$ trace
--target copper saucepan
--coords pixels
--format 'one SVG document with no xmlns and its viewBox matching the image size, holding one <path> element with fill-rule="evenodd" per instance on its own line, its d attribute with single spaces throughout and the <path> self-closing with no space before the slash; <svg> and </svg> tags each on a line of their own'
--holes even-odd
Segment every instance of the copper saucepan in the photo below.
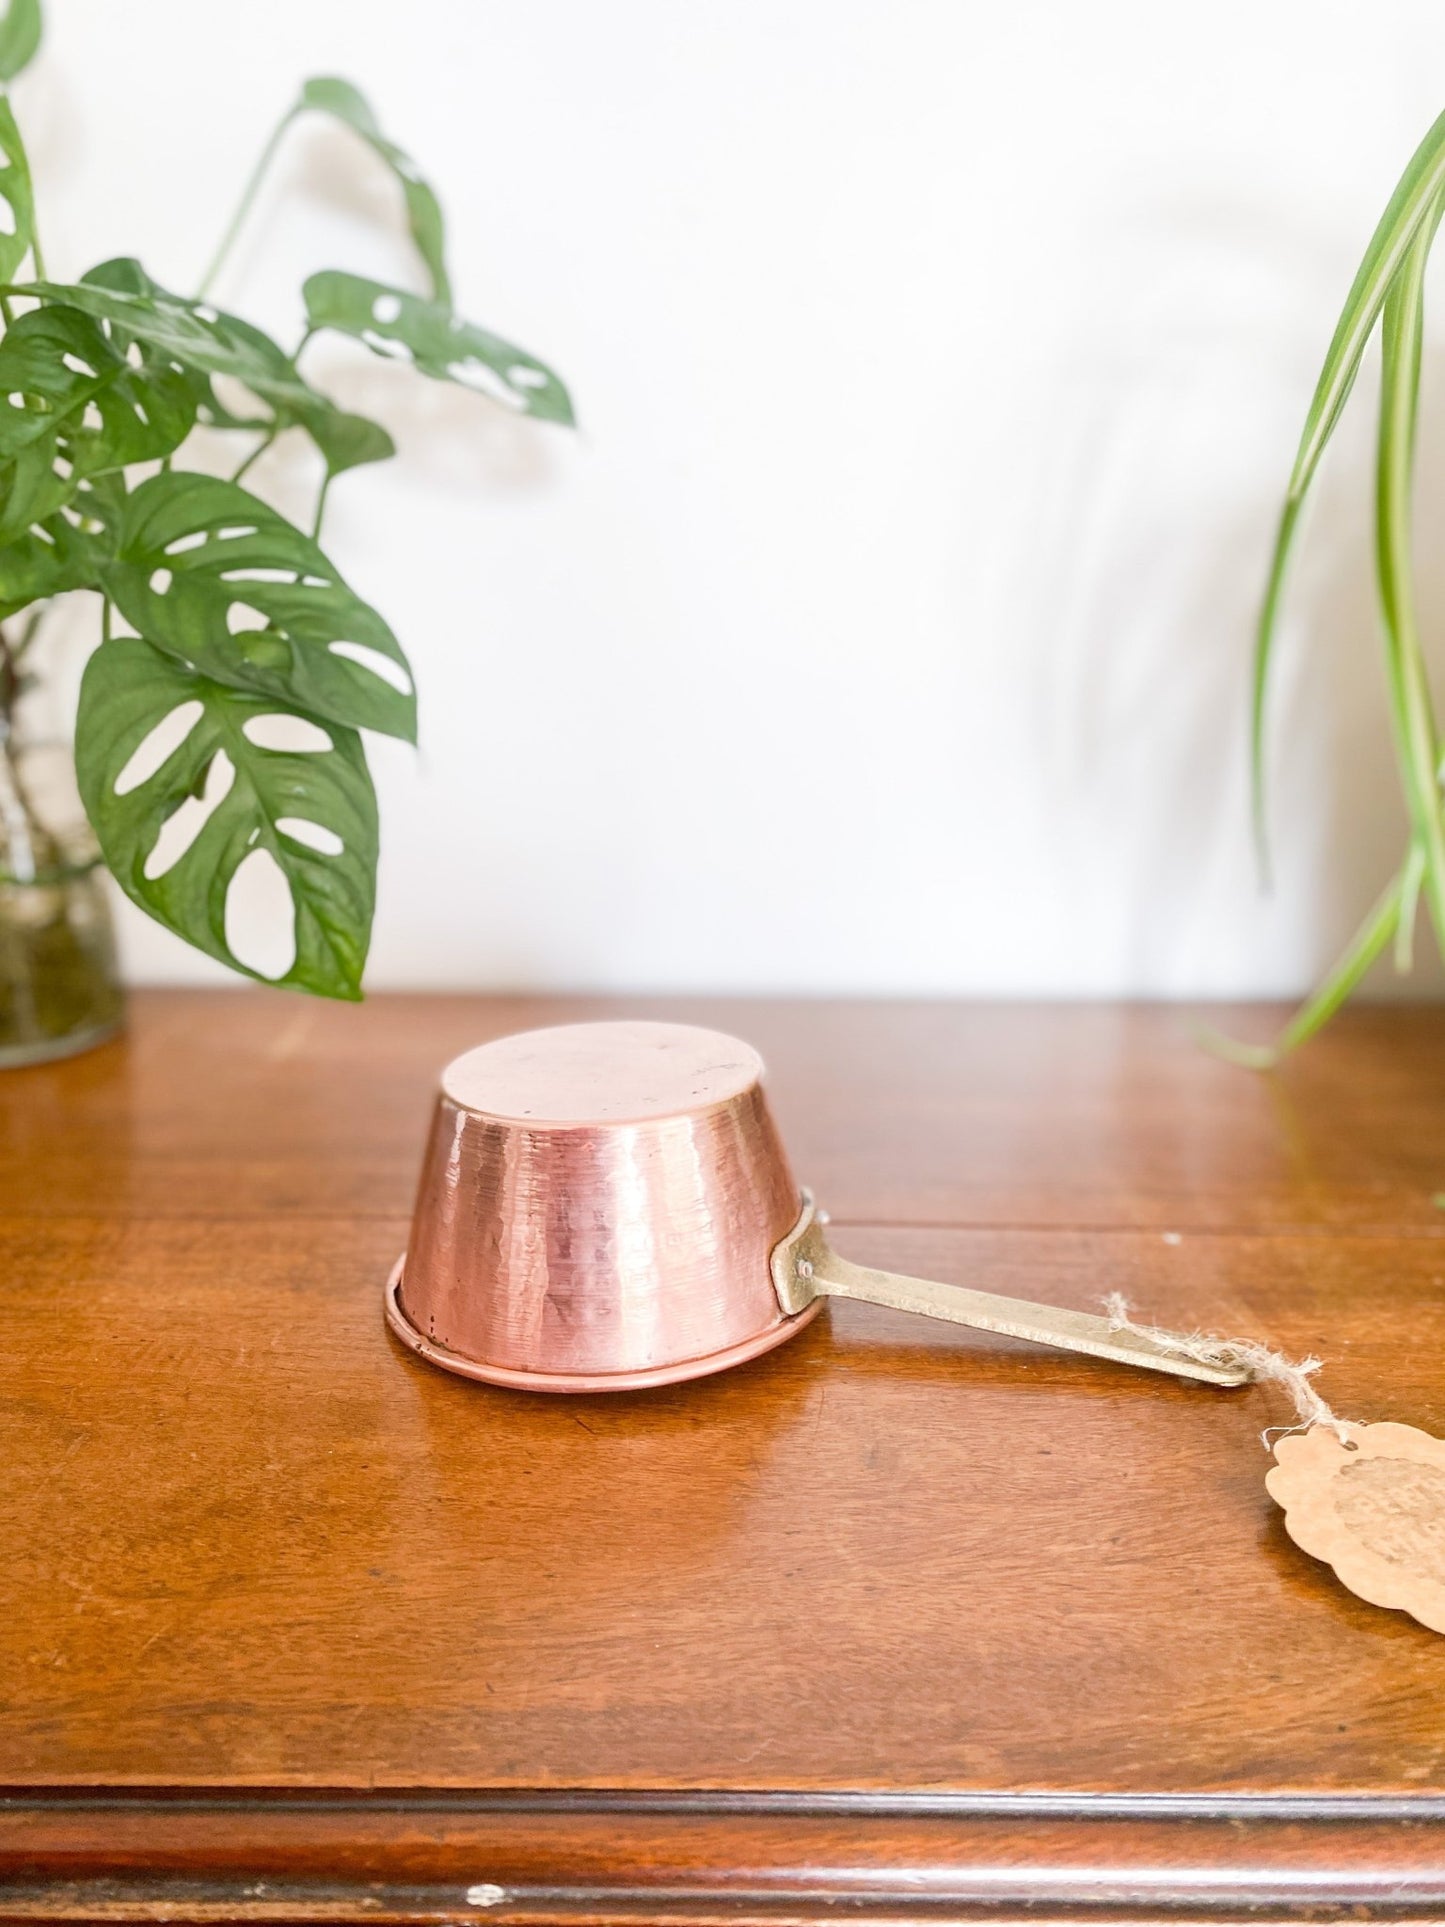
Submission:
<svg viewBox="0 0 1445 1927">
<path fill-rule="evenodd" d="M 424 1359 L 464 1376 L 531 1390 L 586 1393 L 662 1385 L 714 1372 L 764 1353 L 810 1323 L 828 1295 L 850 1297 L 1214 1384 L 1241 1384 L 1245 1373 L 1172 1355 L 1097 1316 L 860 1267 L 832 1252 L 810 1198 L 795 1182 L 762 1089 L 762 1059 L 750 1046 L 721 1033 L 677 1024 L 627 1021 L 562 1026 L 502 1038 L 458 1057 L 444 1071 L 419 1187 L 410 1245 L 385 1287 L 386 1316 L 394 1332 Z"/>
</svg>

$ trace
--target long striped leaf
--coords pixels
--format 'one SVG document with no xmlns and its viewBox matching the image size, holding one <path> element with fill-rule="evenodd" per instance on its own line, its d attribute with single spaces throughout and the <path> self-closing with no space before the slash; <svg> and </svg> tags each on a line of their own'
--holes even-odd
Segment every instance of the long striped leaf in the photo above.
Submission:
<svg viewBox="0 0 1445 1927">
<path fill-rule="evenodd" d="M 1394 940 L 1394 967 L 1397 974 L 1409 974 L 1414 967 L 1414 934 L 1420 896 L 1424 881 L 1426 864 L 1424 852 L 1413 840 L 1400 877 L 1400 898 L 1398 922 Z"/>
<path fill-rule="evenodd" d="M 1306 419 L 1279 524 L 1255 639 L 1252 698 L 1251 749 L 1255 830 L 1262 858 L 1265 854 L 1264 729 L 1268 676 L 1287 567 L 1297 531 L 1300 510 L 1319 462 L 1354 383 L 1364 351 L 1392 284 L 1445 179 L 1445 117 L 1442 113 L 1427 133 L 1403 174 L 1369 244 L 1336 326 Z"/>
<path fill-rule="evenodd" d="M 1202 1026 L 1195 1032 L 1199 1042 L 1223 1058 L 1247 1068 L 1265 1070 L 1275 1067 L 1284 1057 L 1314 1036 L 1344 1004 L 1397 932 L 1413 860 L 1413 852 L 1399 874 L 1390 882 L 1321 984 L 1305 1002 L 1272 1045 L 1249 1045 Z"/>
<path fill-rule="evenodd" d="M 1426 262 L 1445 203 L 1445 188 L 1430 206 L 1389 288 L 1383 318 L 1381 391 L 1376 480 L 1376 564 L 1392 721 L 1404 792 L 1424 864 L 1424 892 L 1439 943 L 1445 952 L 1445 830 L 1441 814 L 1437 734 L 1415 608 L 1412 555 L 1413 478 L 1423 322 L 1423 285 Z"/>
</svg>

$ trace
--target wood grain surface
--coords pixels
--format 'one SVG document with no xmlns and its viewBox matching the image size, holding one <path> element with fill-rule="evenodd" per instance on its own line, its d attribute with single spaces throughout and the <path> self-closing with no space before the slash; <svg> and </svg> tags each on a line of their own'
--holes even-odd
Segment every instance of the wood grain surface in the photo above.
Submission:
<svg viewBox="0 0 1445 1927">
<path fill-rule="evenodd" d="M 1325 1393 L 1345 1415 L 1445 1426 L 1445 1014 L 1361 1009 L 1279 1076 L 1261 1080 L 1204 1056 L 1174 1010 L 658 1000 L 383 998 L 353 1010 L 239 992 L 141 995 L 128 1040 L 65 1064 L 0 1077 L 0 1594 L 0 1919 L 460 1919 L 813 1918 L 840 1905 L 907 1918 L 1281 1918 L 1333 1907 L 1410 1920 L 1445 1918 L 1445 1640 L 1356 1600 L 1288 1541 L 1265 1489 L 1260 1429 L 1288 1416 L 1270 1391 L 1219 1392 L 840 1301 L 780 1352 L 711 1381 L 624 1397 L 553 1400 L 453 1380 L 405 1354 L 382 1327 L 380 1285 L 402 1244 L 435 1073 L 450 1054 L 510 1028 L 624 1010 L 717 1023 L 760 1044 L 795 1168 L 833 1210 L 838 1248 L 862 1261 L 1088 1308 L 1117 1286 L 1148 1316 L 1323 1353 Z M 1231 1014 L 1261 1032 L 1274 1012 Z"/>
</svg>

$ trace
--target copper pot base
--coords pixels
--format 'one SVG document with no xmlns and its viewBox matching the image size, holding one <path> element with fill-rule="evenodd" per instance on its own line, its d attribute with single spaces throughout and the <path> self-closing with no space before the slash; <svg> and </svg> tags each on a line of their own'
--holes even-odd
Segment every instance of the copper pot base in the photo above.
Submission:
<svg viewBox="0 0 1445 1927">
<path fill-rule="evenodd" d="M 405 1263 L 404 1253 L 392 1269 L 385 1289 L 385 1316 L 394 1335 L 427 1362 L 460 1376 L 513 1389 L 550 1393 L 589 1394 L 647 1389 L 682 1382 L 719 1372 L 767 1353 L 810 1324 L 823 1306 L 821 1296 L 800 1312 L 734 1346 L 693 1359 L 643 1370 L 589 1374 L 553 1374 L 511 1369 L 467 1358 L 425 1337 L 409 1320 L 399 1298 Z"/>
</svg>

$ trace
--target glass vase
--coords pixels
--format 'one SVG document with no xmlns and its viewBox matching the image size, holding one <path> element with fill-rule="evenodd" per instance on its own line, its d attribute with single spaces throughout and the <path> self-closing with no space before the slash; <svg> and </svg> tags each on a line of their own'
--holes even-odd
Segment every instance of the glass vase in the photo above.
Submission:
<svg viewBox="0 0 1445 1927">
<path fill-rule="evenodd" d="M 115 1034 L 123 1019 L 123 998 L 118 978 L 113 931 L 98 850 L 80 805 L 68 752 L 60 745 L 21 746 L 0 716 L 0 1068 L 33 1063 L 81 1051 Z"/>
</svg>

